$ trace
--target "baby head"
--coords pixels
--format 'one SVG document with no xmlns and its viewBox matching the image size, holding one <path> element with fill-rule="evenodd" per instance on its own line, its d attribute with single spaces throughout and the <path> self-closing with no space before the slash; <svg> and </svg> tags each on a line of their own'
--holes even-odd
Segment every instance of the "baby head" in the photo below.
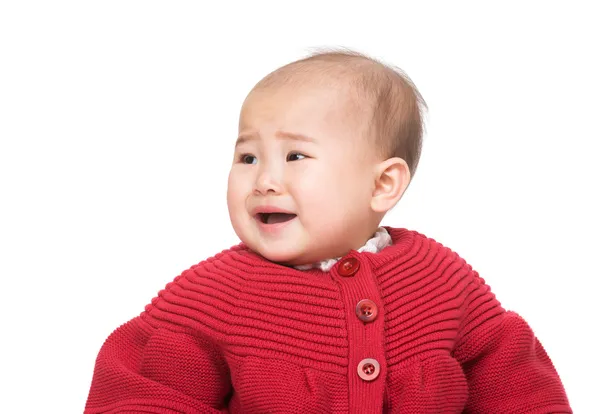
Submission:
<svg viewBox="0 0 600 414">
<path fill-rule="evenodd" d="M 239 131 L 228 181 L 227 199 L 230 218 L 236 234 L 249 248 L 271 261 L 288 266 L 297 266 L 346 255 L 352 249 L 357 250 L 373 236 L 384 216 L 401 198 L 415 172 L 419 160 L 422 137 L 422 111 L 426 108 L 423 99 L 408 77 L 398 70 L 355 52 L 337 51 L 322 53 L 288 64 L 267 75 L 252 89 L 242 105 L 239 122 Z"/>
</svg>

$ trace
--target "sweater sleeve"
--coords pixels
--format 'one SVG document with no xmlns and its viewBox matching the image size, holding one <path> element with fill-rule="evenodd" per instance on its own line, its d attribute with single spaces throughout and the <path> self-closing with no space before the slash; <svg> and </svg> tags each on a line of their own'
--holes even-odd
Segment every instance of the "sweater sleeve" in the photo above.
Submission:
<svg viewBox="0 0 600 414">
<path fill-rule="evenodd" d="M 86 406 L 85 413 L 222 413 L 227 412 L 227 404 L 232 390 L 229 369 L 220 347 L 227 325 L 225 313 L 220 310 L 224 301 L 218 298 L 211 286 L 219 286 L 218 282 L 203 276 L 202 267 L 193 267 L 167 285 L 147 307 L 142 314 L 118 328 L 107 338 L 98 355 Z"/>
<path fill-rule="evenodd" d="M 228 412 L 224 406 L 226 397 L 230 390 L 228 374 L 225 363 L 209 343 L 189 334 L 175 332 L 165 329 L 151 329 L 139 316 L 119 328 L 112 333 L 102 347 L 97 358 L 94 373 L 85 411 L 86 414 L 99 413 L 216 413 Z"/>
<path fill-rule="evenodd" d="M 538 414 L 557 413 L 572 413 L 563 385 L 550 359 L 539 341 L 526 321 L 514 312 L 504 310 L 483 280 L 476 272 L 471 271 L 472 280 L 465 309 L 465 316 L 462 332 L 455 351 L 455 357 L 462 365 L 468 384 L 469 394 L 465 413 L 491 413 L 514 414 L 534 413 Z"/>
</svg>

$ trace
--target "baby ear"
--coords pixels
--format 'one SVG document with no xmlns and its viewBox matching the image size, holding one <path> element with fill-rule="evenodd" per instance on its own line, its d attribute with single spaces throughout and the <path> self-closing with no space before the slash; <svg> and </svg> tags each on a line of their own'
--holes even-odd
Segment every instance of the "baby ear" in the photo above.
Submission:
<svg viewBox="0 0 600 414">
<path fill-rule="evenodd" d="M 375 174 L 375 187 L 372 196 L 371 207 L 374 212 L 385 213 L 391 209 L 401 198 L 408 186 L 411 178 L 410 170 L 405 160 L 398 157 L 393 157 L 382 162 L 376 167 Z"/>
</svg>

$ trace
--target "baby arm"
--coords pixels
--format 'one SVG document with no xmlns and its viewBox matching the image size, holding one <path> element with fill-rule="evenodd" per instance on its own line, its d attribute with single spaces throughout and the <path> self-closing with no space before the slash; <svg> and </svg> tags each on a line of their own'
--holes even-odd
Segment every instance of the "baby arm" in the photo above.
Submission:
<svg viewBox="0 0 600 414">
<path fill-rule="evenodd" d="M 456 359 L 461 363 L 468 382 L 469 395 L 465 413 L 540 413 L 572 413 L 561 381 L 549 357 L 527 323 L 516 313 L 504 310 L 483 280 L 476 272 L 472 272 L 471 292 L 465 305 L 465 317 L 460 337 L 455 352 Z"/>
</svg>

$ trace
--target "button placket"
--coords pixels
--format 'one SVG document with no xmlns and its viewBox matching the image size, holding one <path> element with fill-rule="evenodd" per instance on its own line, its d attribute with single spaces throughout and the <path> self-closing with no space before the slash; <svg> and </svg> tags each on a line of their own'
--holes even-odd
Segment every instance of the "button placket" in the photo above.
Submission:
<svg viewBox="0 0 600 414">
<path fill-rule="evenodd" d="M 355 405 L 378 398 L 383 395 L 386 381 L 378 380 L 379 376 L 385 377 L 385 355 L 383 339 L 383 322 L 378 314 L 384 310 L 378 307 L 380 293 L 375 278 L 367 260 L 362 261 L 353 254 L 339 260 L 335 270 L 339 277 L 339 284 L 349 324 L 348 340 L 350 349 L 349 370 L 356 370 L 356 376 L 353 374 L 349 376 L 350 387 L 356 390 L 352 395 L 350 403 Z M 379 363 L 379 359 L 383 362 L 383 366 Z"/>
</svg>

